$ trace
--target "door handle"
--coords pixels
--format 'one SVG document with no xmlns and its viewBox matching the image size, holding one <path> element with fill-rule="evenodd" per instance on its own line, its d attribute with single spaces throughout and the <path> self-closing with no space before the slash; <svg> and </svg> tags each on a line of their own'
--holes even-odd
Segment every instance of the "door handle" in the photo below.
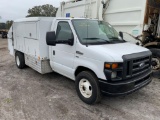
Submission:
<svg viewBox="0 0 160 120">
<path fill-rule="evenodd" d="M 76 54 L 83 55 L 83 53 L 79 51 L 76 51 Z"/>
<path fill-rule="evenodd" d="M 55 51 L 53 51 L 53 55 L 55 55 Z"/>
</svg>

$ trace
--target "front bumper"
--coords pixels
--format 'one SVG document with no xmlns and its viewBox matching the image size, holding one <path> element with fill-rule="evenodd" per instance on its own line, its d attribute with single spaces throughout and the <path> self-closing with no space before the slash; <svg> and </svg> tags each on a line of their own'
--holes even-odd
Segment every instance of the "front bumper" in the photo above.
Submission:
<svg viewBox="0 0 160 120">
<path fill-rule="evenodd" d="M 145 73 L 133 78 L 128 79 L 130 80 L 124 80 L 126 81 L 121 80 L 121 82 L 109 82 L 105 80 L 99 80 L 99 84 L 100 86 L 101 92 L 107 95 L 117 96 L 120 95 L 124 95 L 129 94 L 135 91 L 136 91 L 141 88 L 147 85 L 152 81 L 151 78 L 151 71 L 147 71 L 149 72 L 145 72 Z"/>
</svg>

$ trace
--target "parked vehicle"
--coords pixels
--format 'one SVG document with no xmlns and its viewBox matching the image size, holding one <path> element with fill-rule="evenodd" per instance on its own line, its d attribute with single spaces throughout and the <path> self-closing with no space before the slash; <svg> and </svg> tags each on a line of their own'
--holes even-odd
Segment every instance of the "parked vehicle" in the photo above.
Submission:
<svg viewBox="0 0 160 120">
<path fill-rule="evenodd" d="M 8 32 L 6 31 L 4 31 L 0 34 L 2 34 L 2 38 L 7 38 L 7 36 Z"/>
<path fill-rule="evenodd" d="M 23 69 L 26 65 L 32 68 L 42 74 L 53 72 L 53 71 L 65 76 L 75 81 L 76 91 L 81 100 L 88 104 L 93 104 L 99 102 L 101 97 L 101 93 L 109 95 L 123 95 L 131 93 L 145 86 L 151 82 L 151 52 L 147 49 L 130 43 L 123 40 L 122 34 L 119 35 L 117 31 L 108 23 L 94 19 L 72 18 L 66 18 L 38 17 L 32 18 L 26 18 L 19 20 L 14 21 L 14 22 L 10 30 L 9 29 L 8 40 L 10 53 L 15 57 L 15 61 L 18 68 Z"/>
<path fill-rule="evenodd" d="M 56 16 L 59 17 L 78 17 L 89 18 L 93 18 L 101 20 L 108 22 L 118 31 L 122 31 L 124 34 L 124 39 L 147 48 L 151 50 L 153 54 L 152 65 L 152 69 L 156 70 L 160 68 L 160 11 L 160 0 L 70 0 L 67 2 L 62 2 L 60 8 L 59 8 Z"/>
</svg>

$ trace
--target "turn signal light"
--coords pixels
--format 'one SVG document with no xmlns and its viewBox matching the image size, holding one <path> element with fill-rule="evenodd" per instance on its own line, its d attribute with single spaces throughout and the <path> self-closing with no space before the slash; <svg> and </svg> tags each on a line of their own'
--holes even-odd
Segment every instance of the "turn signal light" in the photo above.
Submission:
<svg viewBox="0 0 160 120">
<path fill-rule="evenodd" d="M 114 69 L 118 68 L 118 64 L 112 64 L 112 69 Z"/>
<path fill-rule="evenodd" d="M 112 64 L 105 64 L 105 68 L 110 69 L 114 69 L 118 68 L 118 64 L 116 63 Z"/>
<path fill-rule="evenodd" d="M 105 68 L 111 69 L 109 68 L 111 68 L 111 64 L 105 64 Z"/>
</svg>

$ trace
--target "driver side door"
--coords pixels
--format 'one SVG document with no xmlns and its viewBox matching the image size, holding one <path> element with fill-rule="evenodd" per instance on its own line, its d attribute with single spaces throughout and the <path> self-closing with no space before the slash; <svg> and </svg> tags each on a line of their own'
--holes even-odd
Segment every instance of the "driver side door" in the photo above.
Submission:
<svg viewBox="0 0 160 120">
<path fill-rule="evenodd" d="M 72 39 L 74 39 L 74 43 L 73 45 L 63 44 L 56 44 L 56 46 L 52 46 L 51 49 L 52 53 L 51 54 L 51 65 L 53 70 L 59 73 L 72 79 L 74 79 L 74 65 L 75 49 L 75 35 L 73 27 L 71 23 L 71 21 L 67 20 L 58 20 L 57 19 L 55 27 L 56 26 L 54 30 L 56 34 L 56 41 L 62 41 L 60 40 L 66 41 Z"/>
</svg>

